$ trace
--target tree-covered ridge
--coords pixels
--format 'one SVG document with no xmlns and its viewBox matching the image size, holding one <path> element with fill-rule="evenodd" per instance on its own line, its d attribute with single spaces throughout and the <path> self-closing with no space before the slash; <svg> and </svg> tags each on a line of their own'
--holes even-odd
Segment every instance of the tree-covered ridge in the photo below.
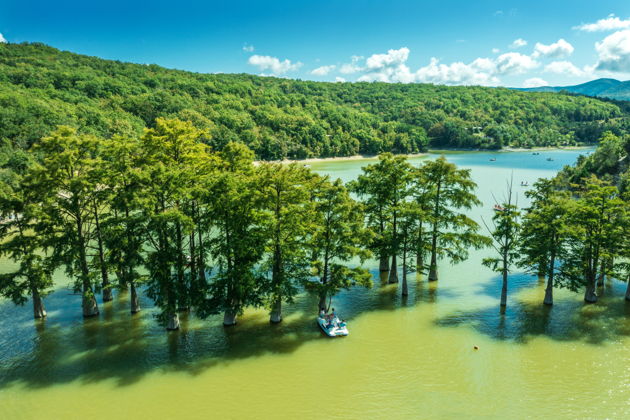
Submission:
<svg viewBox="0 0 630 420">
<path fill-rule="evenodd" d="M 620 135 L 628 129 L 628 112 L 617 104 L 590 98 L 551 93 L 531 93 L 499 88 L 434 86 L 425 84 L 331 83 L 291 80 L 240 74 L 202 74 L 163 68 L 159 66 L 125 63 L 64 52 L 42 44 L 0 44 L 0 136 L 4 142 L 20 148 L 27 148 L 61 124 L 73 126 L 82 133 L 110 137 L 116 134 L 140 136 L 143 127 L 153 127 L 157 117 L 175 117 L 193 122 L 196 127 L 208 133 L 203 141 L 219 151 L 231 141 L 244 142 L 262 159 L 321 157 L 387 152 L 406 153 L 422 151 L 428 147 L 495 148 L 506 146 L 547 146 L 594 142 L 606 129 Z"/>
</svg>

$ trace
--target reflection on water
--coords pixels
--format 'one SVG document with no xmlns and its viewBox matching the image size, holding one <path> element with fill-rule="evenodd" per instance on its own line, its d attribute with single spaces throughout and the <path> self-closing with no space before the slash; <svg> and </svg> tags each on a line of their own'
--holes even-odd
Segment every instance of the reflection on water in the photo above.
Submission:
<svg viewBox="0 0 630 420">
<path fill-rule="evenodd" d="M 403 297 L 399 286 L 387 284 L 375 261 L 369 264 L 375 279 L 373 288 L 344 291 L 332 302 L 338 313 L 349 321 L 350 337 L 328 340 L 320 332 L 314 319 L 317 298 L 304 292 L 286 308 L 283 323 L 270 326 L 266 310 L 248 310 L 234 328 L 222 328 L 220 315 L 201 322 L 192 314 L 181 314 L 181 331 L 166 333 L 153 318 L 155 312 L 150 301 L 141 294 L 142 313 L 129 315 L 129 293 L 121 292 L 113 302 L 102 305 L 98 319 L 81 319 L 80 297 L 61 287 L 46 298 L 49 319 L 33 322 L 30 306 L 16 308 L 7 301 L 0 304 L 0 418 L 35 418 L 43 405 L 51 418 L 70 418 L 79 412 L 86 418 L 136 417 L 167 418 L 199 418 L 212 413 L 216 418 L 291 417 L 395 418 L 442 417 L 541 417 L 553 412 L 555 417 L 593 417 L 593 412 L 585 412 L 584 402 L 598 409 L 595 417 L 620 418 L 630 413 L 630 402 L 624 397 L 630 390 L 630 305 L 623 300 L 625 284 L 608 280 L 596 305 L 584 305 L 580 295 L 556 290 L 554 307 L 542 306 L 545 282 L 524 273 L 510 277 L 508 307 L 503 315 L 499 310 L 500 278 L 479 263 L 488 251 L 472 251 L 469 260 L 455 267 L 443 262 L 438 283 L 412 273 L 408 277 L 410 295 Z M 473 213 L 473 218 L 491 217 L 491 193 L 503 190 L 506 177 L 532 182 L 539 176 L 550 176 L 563 165 L 574 161 L 579 152 L 546 152 L 537 157 L 527 153 L 448 153 L 448 159 L 473 170 L 480 198 L 487 204 Z M 363 161 L 313 163 L 313 169 L 349 180 L 357 176 Z M 322 404 L 317 394 L 335 397 L 328 389 L 343 397 L 343 404 Z M 546 161 L 546 153 L 554 153 L 554 161 Z M 414 158 L 414 165 L 425 158 Z"/>
</svg>

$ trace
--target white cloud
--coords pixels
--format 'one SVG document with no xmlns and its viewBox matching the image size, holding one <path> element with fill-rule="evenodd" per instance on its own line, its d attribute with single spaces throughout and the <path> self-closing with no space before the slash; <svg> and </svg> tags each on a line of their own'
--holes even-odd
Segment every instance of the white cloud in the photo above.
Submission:
<svg viewBox="0 0 630 420">
<path fill-rule="evenodd" d="M 523 86 L 525 88 L 531 88 L 535 87 L 548 86 L 548 82 L 543 79 L 535 77 L 531 78 L 524 81 Z"/>
<path fill-rule="evenodd" d="M 0 43 L 7 43 L 7 41 L 2 34 L 1 32 L 0 34 Z"/>
<path fill-rule="evenodd" d="M 585 76 L 586 72 L 578 68 L 572 63 L 568 61 L 555 61 L 545 66 L 544 71 L 546 72 L 559 74 L 571 76 Z"/>
<path fill-rule="evenodd" d="M 500 50 L 499 48 L 492 48 L 492 53 L 497 54 L 501 51 Z"/>
<path fill-rule="evenodd" d="M 599 59 L 595 69 L 613 72 L 630 73 L 630 30 L 622 30 L 614 33 L 608 36 L 601 41 L 596 43 L 595 46 Z"/>
<path fill-rule="evenodd" d="M 242 48 L 242 50 L 249 53 L 254 52 L 255 49 L 253 45 L 249 45 L 245 44 Z"/>
<path fill-rule="evenodd" d="M 527 41 L 521 38 L 518 38 L 511 43 L 513 44 L 510 44 L 509 48 L 514 49 L 520 48 L 525 46 L 527 45 Z"/>
<path fill-rule="evenodd" d="M 630 19 L 622 20 L 618 17 L 611 13 L 607 18 L 601 19 L 594 23 L 578 25 L 573 28 L 574 29 L 580 30 L 588 32 L 605 31 L 630 28 Z"/>
<path fill-rule="evenodd" d="M 542 56 L 543 57 L 557 58 L 570 56 L 574 52 L 574 47 L 570 43 L 565 40 L 561 38 L 555 43 L 549 45 L 545 45 L 541 43 L 536 43 L 534 52 L 532 56 L 535 58 Z"/>
<path fill-rule="evenodd" d="M 335 69 L 337 67 L 334 65 L 330 65 L 326 66 L 322 66 L 315 69 L 311 71 L 311 74 L 318 76 L 324 76 L 328 75 L 331 71 Z"/>
<path fill-rule="evenodd" d="M 282 61 L 275 57 L 267 56 L 254 55 L 248 58 L 248 63 L 251 65 L 257 67 L 262 71 L 270 70 L 273 75 L 280 75 L 286 73 L 290 71 L 294 71 L 298 69 L 302 66 L 301 62 L 292 63 L 290 60 L 286 59 Z"/>
<path fill-rule="evenodd" d="M 429 65 L 421 68 L 416 72 L 416 80 L 420 82 L 442 84 L 484 85 L 497 85 L 500 81 L 492 74 L 495 66 L 491 60 L 483 58 L 479 58 L 467 65 L 461 62 L 457 62 L 449 64 L 440 64 L 438 58 L 432 58 Z"/>
<path fill-rule="evenodd" d="M 346 80 L 345 78 L 341 77 L 336 77 L 335 80 L 335 82 L 345 82 Z"/>
<path fill-rule="evenodd" d="M 497 74 L 522 74 L 539 66 L 538 62 L 529 56 L 514 52 L 511 52 L 500 55 L 496 60 L 496 70 Z"/>
<path fill-rule="evenodd" d="M 381 69 L 387 67 L 395 65 L 399 65 L 407 61 L 410 51 L 407 47 L 403 47 L 397 50 L 392 49 L 388 50 L 387 54 L 374 54 L 367 59 L 366 62 L 367 68 L 371 70 Z"/>
<path fill-rule="evenodd" d="M 363 68 L 357 64 L 365 57 L 355 55 L 351 57 L 351 63 L 347 63 L 342 65 L 339 70 L 341 74 L 351 74 L 359 72 L 363 70 Z"/>
</svg>

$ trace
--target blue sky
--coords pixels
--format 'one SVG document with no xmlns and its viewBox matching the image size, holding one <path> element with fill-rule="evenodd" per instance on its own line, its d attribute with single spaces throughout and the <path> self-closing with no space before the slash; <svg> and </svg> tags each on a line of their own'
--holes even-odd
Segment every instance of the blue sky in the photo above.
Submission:
<svg viewBox="0 0 630 420">
<path fill-rule="evenodd" d="M 61 49 L 112 59 L 142 63 L 155 63 L 167 67 L 203 72 L 251 73 L 312 80 L 335 81 L 377 80 L 390 82 L 521 86 L 574 84 L 600 77 L 613 77 L 624 80 L 630 79 L 630 0 L 568 1 L 437 1 L 427 2 L 403 0 L 375 1 L 366 0 L 198 1 L 164 1 L 138 2 L 111 0 L 106 2 L 2 0 L 0 11 L 0 42 L 42 42 Z"/>
</svg>

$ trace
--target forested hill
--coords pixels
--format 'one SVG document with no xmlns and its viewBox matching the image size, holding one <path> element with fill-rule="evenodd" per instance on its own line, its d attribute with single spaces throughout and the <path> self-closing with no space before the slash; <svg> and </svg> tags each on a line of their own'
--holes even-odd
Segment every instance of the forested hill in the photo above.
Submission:
<svg viewBox="0 0 630 420">
<path fill-rule="evenodd" d="M 544 86 L 532 88 L 525 88 L 519 90 L 537 92 L 558 92 L 565 91 L 571 93 L 596 97 L 603 97 L 618 100 L 630 100 L 630 81 L 620 81 L 615 79 L 605 78 L 601 78 L 581 84 L 570 86 Z"/>
<path fill-rule="evenodd" d="M 0 44 L 0 134 L 5 146 L 26 148 L 60 124 L 75 126 L 81 131 L 105 137 L 118 133 L 136 135 L 162 115 L 191 121 L 208 132 L 207 143 L 218 149 L 231 140 L 243 141 L 262 159 L 296 158 L 373 154 L 384 151 L 403 153 L 422 151 L 428 147 L 497 148 L 504 146 L 542 146 L 594 142 L 606 129 L 621 135 L 628 127 L 628 112 L 620 104 L 596 99 L 553 93 L 532 93 L 500 88 L 434 86 L 425 84 L 331 83 L 291 80 L 240 74 L 203 74 L 167 69 L 154 65 L 131 64 L 63 52 L 42 44 Z"/>
</svg>

